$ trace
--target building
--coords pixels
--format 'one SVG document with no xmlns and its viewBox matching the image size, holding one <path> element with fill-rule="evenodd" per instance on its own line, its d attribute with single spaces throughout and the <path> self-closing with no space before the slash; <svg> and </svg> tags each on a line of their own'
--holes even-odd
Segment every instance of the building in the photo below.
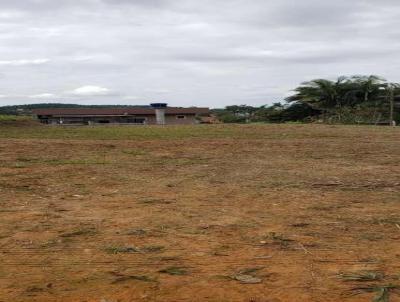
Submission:
<svg viewBox="0 0 400 302">
<path fill-rule="evenodd" d="M 193 107 L 189 108 L 169 107 L 164 103 L 153 103 L 151 107 L 139 108 L 130 107 L 122 108 L 64 108 L 34 109 L 32 114 L 36 115 L 40 122 L 44 124 L 73 125 L 116 124 L 162 125 L 167 124 L 175 125 L 186 124 L 196 124 L 200 122 L 200 116 L 209 116 L 209 108 L 205 108 Z"/>
</svg>

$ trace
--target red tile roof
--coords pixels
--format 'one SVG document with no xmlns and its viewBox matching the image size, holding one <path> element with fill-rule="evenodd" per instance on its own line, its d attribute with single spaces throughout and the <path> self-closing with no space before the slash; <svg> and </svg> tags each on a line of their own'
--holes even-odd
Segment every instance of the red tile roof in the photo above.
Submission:
<svg viewBox="0 0 400 302">
<path fill-rule="evenodd" d="M 40 109 L 36 109 L 32 110 L 33 114 L 38 115 L 68 116 L 85 115 L 111 115 L 109 116 L 118 115 L 154 115 L 156 111 L 152 108 L 131 108 L 126 108 L 58 108 Z M 189 108 L 171 107 L 166 107 L 166 115 L 185 114 L 209 114 L 209 108 L 193 107 Z"/>
</svg>

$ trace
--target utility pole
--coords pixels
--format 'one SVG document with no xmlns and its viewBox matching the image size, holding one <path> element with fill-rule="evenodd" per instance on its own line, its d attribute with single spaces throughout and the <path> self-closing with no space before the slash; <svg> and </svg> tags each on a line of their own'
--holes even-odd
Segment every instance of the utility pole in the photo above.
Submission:
<svg viewBox="0 0 400 302">
<path fill-rule="evenodd" d="M 396 124 L 394 120 L 394 97 L 395 89 L 397 86 L 398 85 L 391 83 L 389 83 L 385 85 L 386 94 L 386 98 L 389 104 L 389 125 L 392 126 L 396 126 Z"/>
<path fill-rule="evenodd" d="M 388 89 L 389 87 L 389 93 L 388 98 L 389 96 L 390 113 L 390 118 L 389 116 L 390 122 L 390 126 L 395 126 L 394 115 L 394 89 L 395 89 L 394 85 L 390 84 L 389 83 Z"/>
</svg>

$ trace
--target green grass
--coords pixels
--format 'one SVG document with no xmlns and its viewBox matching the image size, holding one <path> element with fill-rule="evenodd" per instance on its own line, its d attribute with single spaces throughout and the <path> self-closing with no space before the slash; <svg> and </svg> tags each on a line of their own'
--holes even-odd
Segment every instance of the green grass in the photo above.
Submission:
<svg viewBox="0 0 400 302">
<path fill-rule="evenodd" d="M 165 248 L 164 246 L 156 245 L 151 245 L 143 247 L 139 250 L 142 251 L 144 253 L 155 253 L 162 252 Z"/>
<path fill-rule="evenodd" d="M 42 162 L 45 163 L 52 165 L 97 165 L 108 164 L 109 162 L 98 160 L 47 160 Z"/>
<path fill-rule="evenodd" d="M 32 117 L 28 116 L 24 116 L 10 115 L 1 115 L 0 113 L 0 122 L 11 122 L 24 121 L 28 121 L 32 120 Z"/>
<path fill-rule="evenodd" d="M 14 168 L 25 168 L 34 165 L 42 164 L 54 166 L 65 165 L 101 165 L 112 164 L 112 162 L 99 159 L 53 159 L 23 158 L 17 158 L 17 161 L 15 163 L 11 163 Z M 5 167 L 10 166 L 10 163 L 0 163 L 0 167 Z"/>
<path fill-rule="evenodd" d="M 390 297 L 391 293 L 394 294 L 399 294 L 400 286 L 398 285 L 392 284 L 389 284 L 385 285 L 378 285 L 362 286 L 351 289 L 355 292 L 358 293 L 366 292 L 375 294 L 372 300 L 374 302 L 390 302 Z"/>
<path fill-rule="evenodd" d="M 184 267 L 170 266 L 172 267 L 168 267 L 159 271 L 160 273 L 172 275 L 187 275 L 188 273 L 187 269 L 188 268 Z"/>
<path fill-rule="evenodd" d="M 297 125 L 283 124 L 285 125 L 271 124 L 249 124 L 245 125 L 231 124 L 205 125 L 153 126 L 51 126 L 41 125 L 37 122 L 21 123 L 16 122 L 0 124 L 0 138 L 25 139 L 71 139 L 118 140 L 178 139 L 190 139 L 194 138 L 207 139 L 293 139 L 338 138 L 338 137 L 351 139 L 355 136 L 362 137 L 366 135 L 379 137 L 383 134 L 396 136 L 398 129 L 390 127 L 352 126 L 310 125 L 312 124 Z M 132 155 L 139 155 L 135 150 Z"/>
<path fill-rule="evenodd" d="M 115 284 L 121 282 L 129 281 L 133 280 L 135 281 L 152 282 L 156 282 L 156 280 L 148 276 L 142 275 L 118 275 L 112 282 L 112 284 Z"/>
<path fill-rule="evenodd" d="M 126 154 L 134 156 L 140 156 L 149 154 L 144 150 L 138 149 L 131 149 L 129 150 L 125 150 L 121 151 L 125 154 Z"/>
<path fill-rule="evenodd" d="M 82 126 L 78 127 L 72 126 L 54 126 L 32 125 L 28 127 L 25 125 L 15 123 L 15 125 L 6 124 L 0 126 L 0 138 L 21 138 L 56 139 L 84 139 L 107 140 L 133 140 L 156 139 L 199 138 L 197 137 L 208 138 L 220 138 L 232 136 L 235 132 L 232 127 L 210 126 L 205 125 L 187 126 L 167 126 L 163 127 L 157 126 L 142 126 L 138 127 L 124 126 Z M 126 154 L 135 155 L 145 155 L 140 152 L 127 150 Z"/>
<path fill-rule="evenodd" d="M 61 234 L 60 237 L 64 237 L 64 238 L 68 237 L 83 236 L 92 236 L 97 234 L 98 232 L 95 228 L 91 227 L 87 228 L 82 228 L 66 233 Z"/>
<path fill-rule="evenodd" d="M 380 280 L 384 277 L 383 273 L 371 271 L 360 271 L 362 272 L 350 273 L 346 273 L 340 274 L 340 278 L 344 280 L 345 281 L 360 281 L 358 282 L 365 281 L 373 281 Z"/>
<path fill-rule="evenodd" d="M 132 246 L 111 246 L 106 248 L 105 251 L 110 254 L 132 253 L 158 253 L 164 250 L 164 246 L 155 245 L 151 245 L 149 246 L 145 246 L 141 248 L 136 247 Z"/>
<path fill-rule="evenodd" d="M 138 253 L 140 252 L 138 248 L 129 246 L 112 246 L 108 247 L 104 250 L 109 254 L 113 254 L 130 253 Z"/>
</svg>

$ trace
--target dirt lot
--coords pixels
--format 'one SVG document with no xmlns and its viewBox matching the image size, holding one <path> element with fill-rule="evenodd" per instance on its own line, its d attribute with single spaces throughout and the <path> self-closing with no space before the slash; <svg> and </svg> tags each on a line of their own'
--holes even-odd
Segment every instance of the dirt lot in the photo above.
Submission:
<svg viewBox="0 0 400 302">
<path fill-rule="evenodd" d="M 385 127 L 331 126 L 315 125 L 223 125 L 172 127 L 139 127 L 59 128 L 22 124 L 6 123 L 0 126 L 0 301 L 74 301 L 101 302 L 160 301 L 164 302 L 193 301 L 272 302 L 319 301 L 370 301 L 374 299 L 400 301 L 400 129 Z"/>
</svg>

